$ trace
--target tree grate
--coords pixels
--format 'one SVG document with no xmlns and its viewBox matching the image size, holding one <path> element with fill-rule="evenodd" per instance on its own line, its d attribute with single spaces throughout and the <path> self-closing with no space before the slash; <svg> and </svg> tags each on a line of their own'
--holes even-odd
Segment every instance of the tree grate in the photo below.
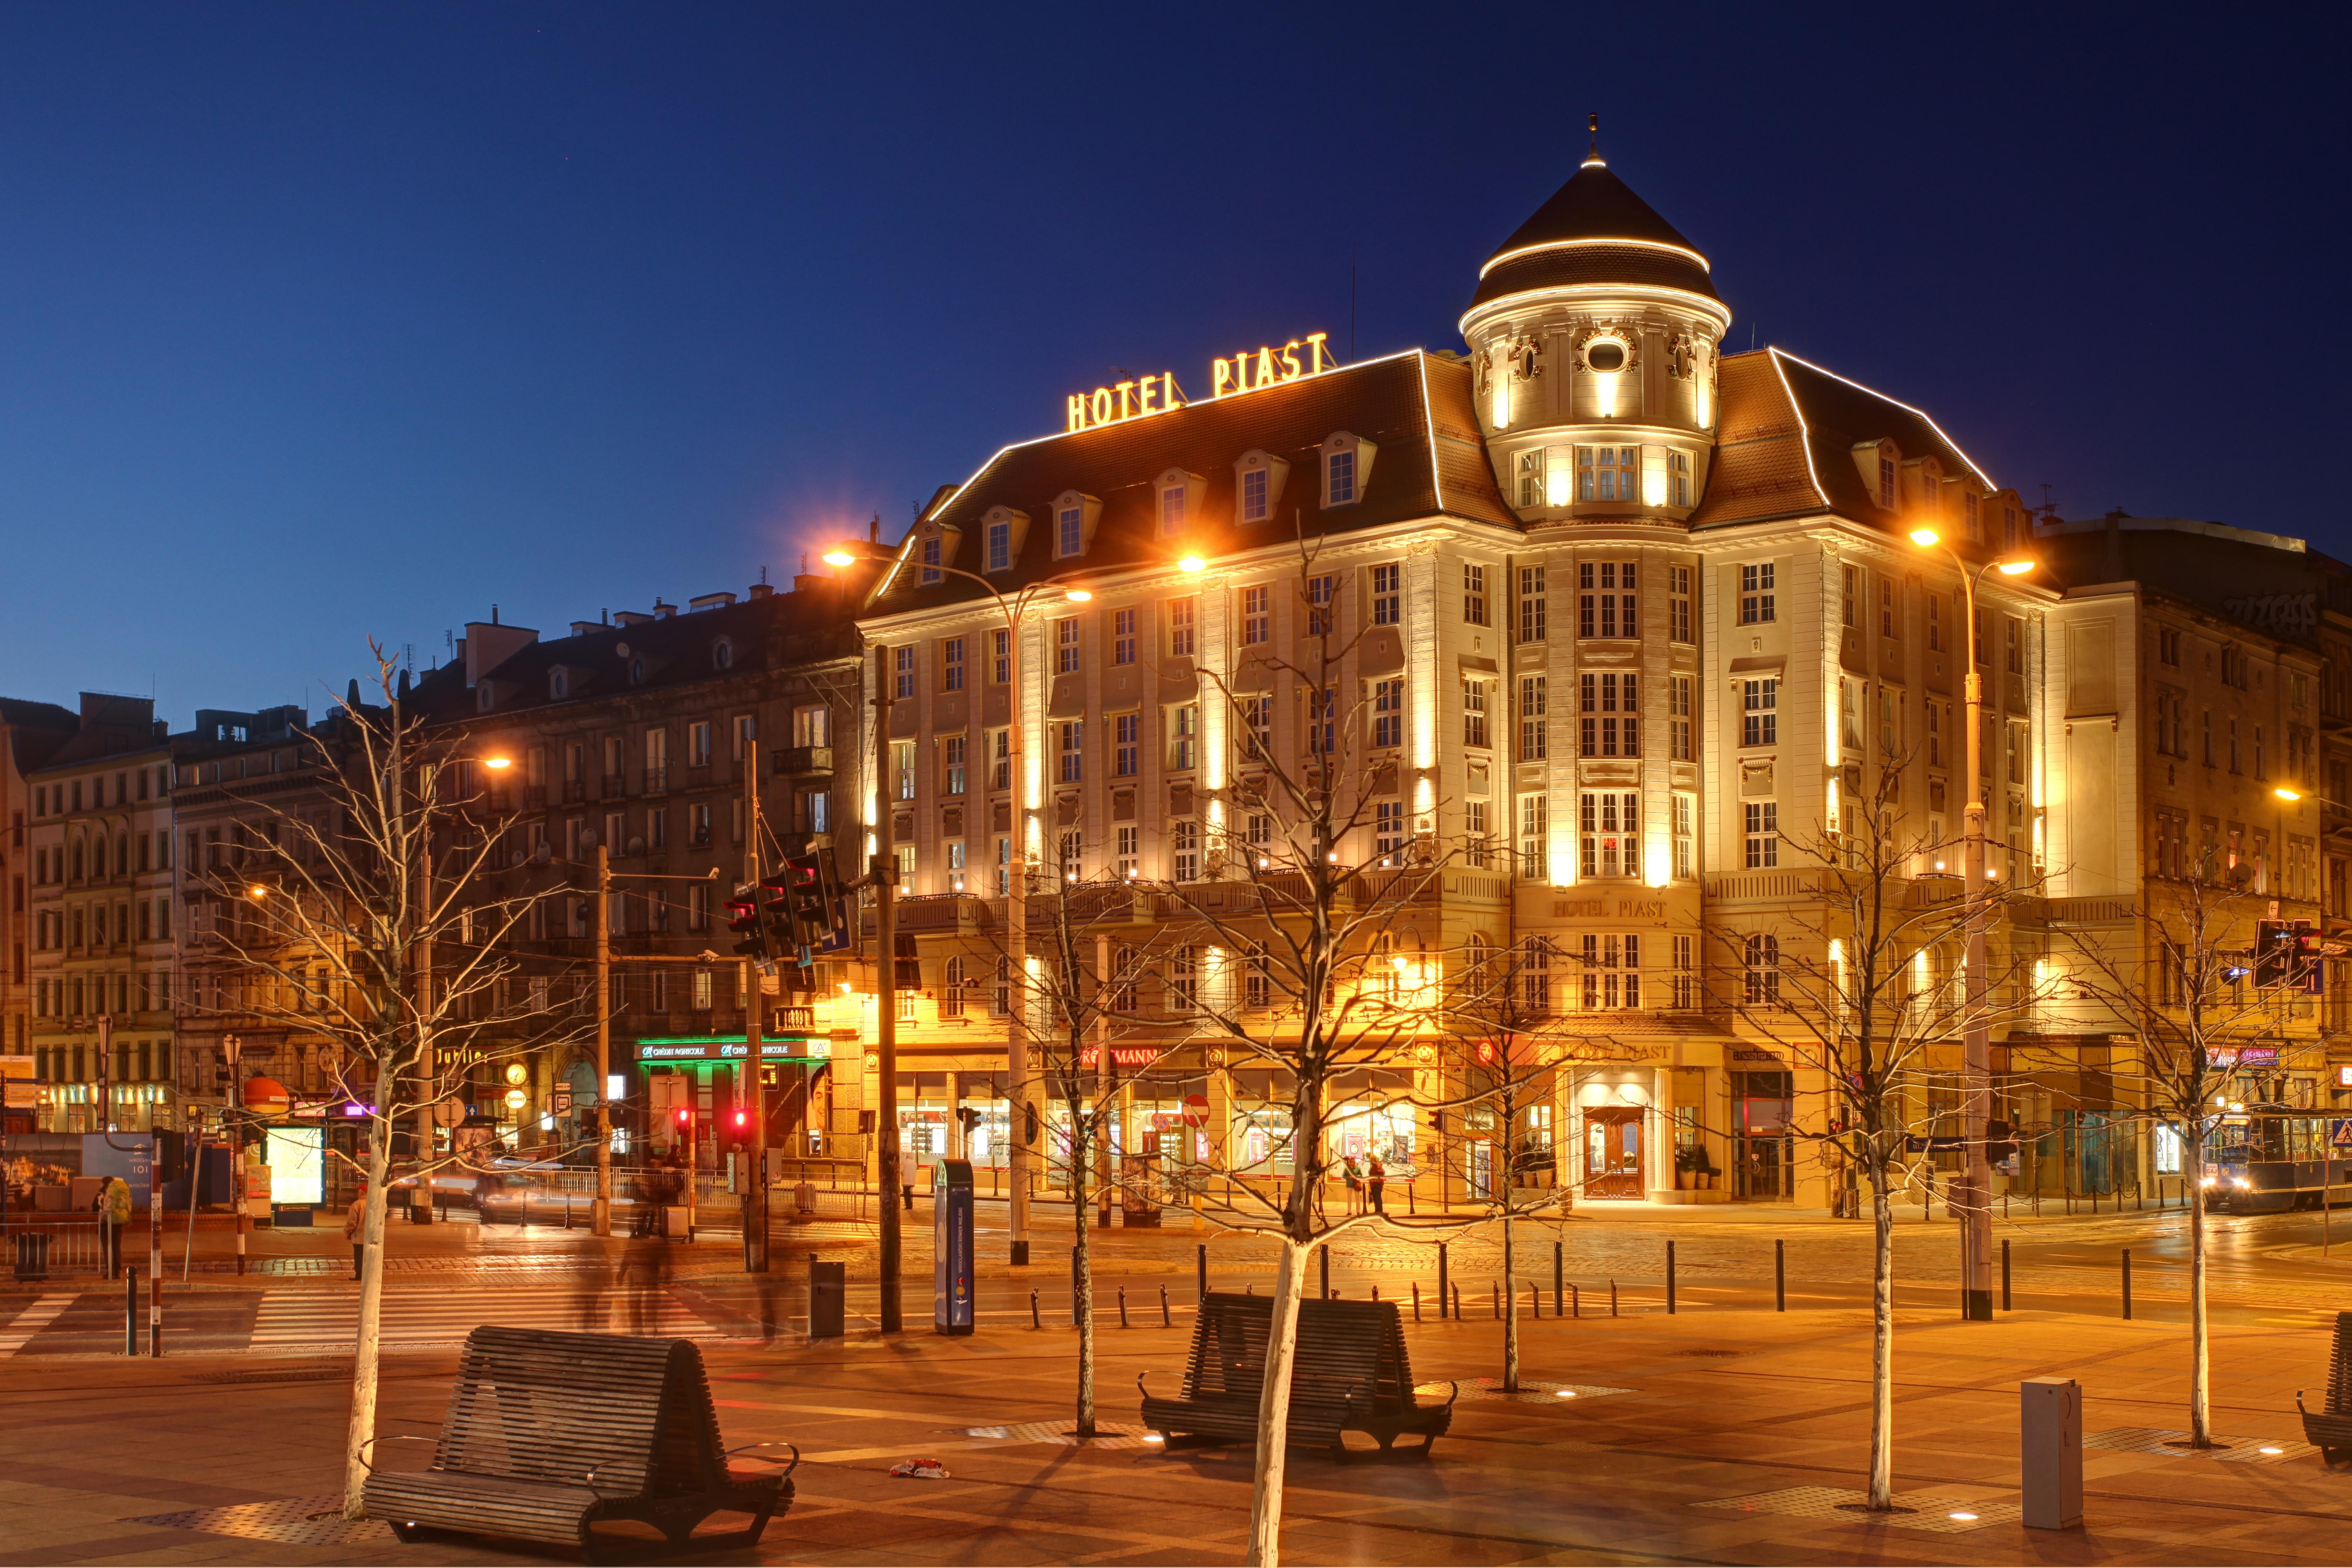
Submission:
<svg viewBox="0 0 2352 1568">
<path fill-rule="evenodd" d="M 1521 1378 L 1517 1393 L 1506 1392 L 1499 1378 L 1480 1377 L 1459 1380 L 1458 1401 L 1490 1400 L 1556 1405 L 1569 1403 L 1563 1394 L 1577 1398 L 1596 1397 L 1636 1392 L 1628 1388 Z M 1425 1400 L 1444 1398 L 1455 1384 L 1442 1380 L 1417 1384 L 1415 1394 Z"/>
<path fill-rule="evenodd" d="M 1774 1514 L 1824 1521 L 1888 1528 L 1927 1533 L 1959 1533 L 1999 1523 L 2017 1522 L 2021 1515 L 2016 1501 L 1980 1500 L 1965 1496 L 1915 1492 L 1894 1496 L 1894 1512 L 1868 1512 L 1866 1493 L 1846 1488 L 1799 1487 L 1696 1503 L 1695 1507 Z"/>
<path fill-rule="evenodd" d="M 2115 1427 L 2086 1436 L 2082 1442 L 2084 1448 L 2252 1464 L 2282 1463 L 2316 1451 L 2310 1444 L 2293 1439 L 2216 1437 L 2212 1447 L 2200 1449 L 2189 1446 L 2189 1434 L 2181 1431 L 2133 1427 Z"/>
<path fill-rule="evenodd" d="M 342 1518 L 343 1499 L 339 1493 L 314 1497 L 286 1499 L 224 1507 L 193 1510 L 124 1521 L 128 1522 L 248 1539 L 304 1545 L 352 1545 L 391 1541 L 391 1533 L 385 1524 L 374 1520 L 350 1521 Z"/>
</svg>

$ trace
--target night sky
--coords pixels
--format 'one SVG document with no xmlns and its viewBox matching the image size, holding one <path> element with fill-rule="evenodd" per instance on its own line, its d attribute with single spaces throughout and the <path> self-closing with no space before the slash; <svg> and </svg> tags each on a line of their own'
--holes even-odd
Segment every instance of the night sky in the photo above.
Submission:
<svg viewBox="0 0 2352 1568">
<path fill-rule="evenodd" d="M 489 614 L 560 635 L 568 620 L 792 574 L 804 551 L 877 513 L 893 538 L 938 484 L 962 479 L 1000 444 L 1058 428 L 1064 394 L 1161 367 L 1203 396 L 1212 356 L 1322 329 L 1347 356 L 1453 346 L 1480 260 L 1576 167 L 1594 110 L 1612 167 L 1712 257 L 1738 348 L 1771 342 L 1927 409 L 1992 476 L 2069 514 L 2188 515 L 2291 534 L 2350 555 L 2342 452 L 2346 150 L 2335 8 L 1351 6 L 1343 8 L 118 5 L 14 5 L 0 26 L 0 693 L 71 702 L 79 688 L 153 693 L 176 729 L 200 706 L 325 705 L 378 636 L 430 665 L 462 622 Z"/>
</svg>

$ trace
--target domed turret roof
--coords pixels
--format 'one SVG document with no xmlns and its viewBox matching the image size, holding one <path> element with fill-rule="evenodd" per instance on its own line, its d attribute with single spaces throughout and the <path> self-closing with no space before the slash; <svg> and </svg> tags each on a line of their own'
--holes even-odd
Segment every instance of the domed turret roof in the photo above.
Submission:
<svg viewBox="0 0 2352 1568">
<path fill-rule="evenodd" d="M 1717 300 L 1706 258 L 1696 247 L 1610 170 L 1596 152 L 1485 262 L 1473 309 L 1513 293 L 1569 285 L 1618 283 L 1673 288 Z"/>
</svg>

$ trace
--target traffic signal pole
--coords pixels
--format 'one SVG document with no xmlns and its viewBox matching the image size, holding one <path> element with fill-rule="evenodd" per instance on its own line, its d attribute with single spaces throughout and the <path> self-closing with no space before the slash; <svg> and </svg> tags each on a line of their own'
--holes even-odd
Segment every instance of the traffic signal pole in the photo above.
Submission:
<svg viewBox="0 0 2352 1568">
<path fill-rule="evenodd" d="M 745 1239 L 744 1271 L 763 1274 L 769 1270 L 769 1186 L 765 1163 L 767 1116 L 762 1023 L 766 1006 L 762 975 L 757 965 L 744 960 L 748 1093 L 739 1092 L 739 1103 L 748 1102 L 751 1112 L 749 1149 L 751 1174 L 744 1200 L 742 1220 Z M 743 740 L 744 877 L 756 900 L 761 877 L 759 776 L 759 745 L 748 736 Z"/>
<path fill-rule="evenodd" d="M 611 879 L 608 846 L 600 839 L 594 849 L 595 885 L 593 918 L 594 942 L 593 970 L 596 1072 L 596 1164 L 595 1194 L 592 1206 L 592 1233 L 607 1237 L 612 1234 L 612 1134 L 610 1094 L 611 987 L 611 956 L 609 918 Z"/>
<path fill-rule="evenodd" d="M 879 1205 L 879 1315 L 882 1332 L 898 1332 L 903 1329 L 901 1282 L 900 1158 L 896 1099 L 896 931 L 894 900 L 897 860 L 888 825 L 892 819 L 887 797 L 891 694 L 890 649 L 877 647 L 875 670 L 873 783 L 875 849 L 869 868 L 877 903 L 876 967 L 877 992 L 877 1105 L 874 1123 L 879 1140 L 877 1166 Z"/>
</svg>

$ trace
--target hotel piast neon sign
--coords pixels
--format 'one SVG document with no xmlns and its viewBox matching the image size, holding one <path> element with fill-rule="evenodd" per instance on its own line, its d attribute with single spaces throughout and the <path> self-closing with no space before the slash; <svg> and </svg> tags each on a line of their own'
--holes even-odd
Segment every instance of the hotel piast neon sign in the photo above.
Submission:
<svg viewBox="0 0 2352 1568">
<path fill-rule="evenodd" d="M 1317 332 L 1276 347 L 1269 345 L 1212 362 L 1212 397 L 1252 391 L 1336 369 L 1338 363 L 1327 348 L 1327 333 Z M 1123 381 L 1066 397 L 1066 434 L 1184 407 L 1189 402 L 1169 371 L 1138 379 Z"/>
</svg>

